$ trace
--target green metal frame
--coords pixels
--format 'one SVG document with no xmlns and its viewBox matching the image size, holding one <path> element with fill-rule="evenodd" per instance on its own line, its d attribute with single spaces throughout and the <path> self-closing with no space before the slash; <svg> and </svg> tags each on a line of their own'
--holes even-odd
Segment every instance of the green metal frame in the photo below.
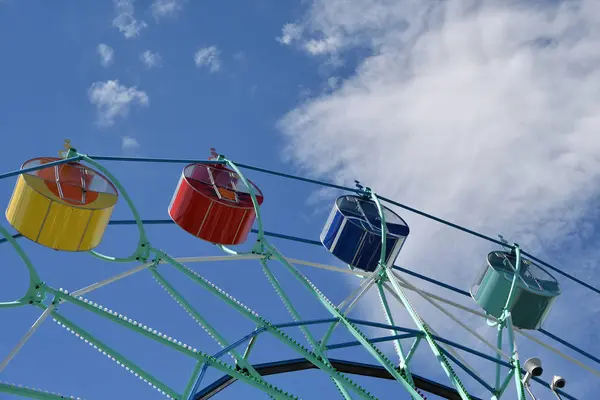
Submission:
<svg viewBox="0 0 600 400">
<path fill-rule="evenodd" d="M 21 299 L 0 304 L 0 308 L 30 305 L 41 309 L 43 317 L 51 316 L 56 323 L 168 398 L 188 400 L 193 394 L 198 376 L 208 365 L 240 381 L 257 388 L 273 399 L 295 399 L 295 396 L 265 381 L 249 362 L 248 357 L 257 336 L 253 336 L 242 355 L 230 345 L 221 333 L 210 324 L 160 272 L 159 265 L 167 264 L 254 323 L 257 329 L 273 336 L 331 377 L 342 398 L 351 400 L 353 395 L 366 399 L 376 399 L 366 389 L 334 368 L 328 360 L 326 346 L 331 335 L 337 326 L 342 325 L 407 392 L 414 399 L 422 399 L 422 394 L 416 389 L 409 366 L 419 344 L 425 340 L 452 384 L 463 400 L 469 400 L 470 396 L 428 327 L 411 304 L 391 269 L 385 262 L 387 229 L 384 212 L 378 196 L 367 187 L 361 193 L 375 202 L 381 218 L 382 245 L 378 269 L 366 278 L 356 299 L 373 284 L 376 286 L 387 323 L 393 327 L 394 319 L 383 286 L 388 281 L 418 329 L 409 351 L 405 353 L 400 338 L 392 341 L 399 360 L 397 366 L 381 351 L 372 342 L 344 312 L 332 302 L 276 248 L 266 239 L 259 206 L 254 189 L 235 163 L 221 155 L 216 159 L 235 171 L 249 190 L 255 211 L 258 233 L 256 242 L 249 252 L 240 253 L 220 245 L 225 254 L 242 257 L 251 254 L 257 256 L 267 279 L 271 284 L 294 321 L 302 321 L 301 315 L 283 289 L 269 265 L 269 261 L 277 261 L 276 265 L 293 276 L 336 319 L 319 342 L 305 325 L 298 324 L 311 349 L 297 342 L 272 323 L 196 272 L 161 250 L 151 245 L 140 216 L 130 196 L 117 178 L 98 162 L 74 149 L 68 149 L 64 161 L 84 161 L 100 171 L 112 181 L 132 212 L 138 229 L 139 239 L 136 248 L 128 257 L 112 257 L 90 250 L 91 255 L 107 262 L 144 263 L 155 280 L 235 361 L 233 365 L 222 361 L 142 323 L 96 303 L 78 294 L 55 288 L 42 281 L 27 254 L 8 231 L 0 225 L 0 232 L 14 248 L 23 261 L 29 273 L 29 288 Z M 68 303 L 99 316 L 196 360 L 196 365 L 183 391 L 179 392 L 154 376 L 60 313 L 57 307 L 62 303 Z M 498 348 L 502 347 L 502 331 L 507 329 L 512 357 L 512 366 L 502 384 L 500 365 L 497 370 L 494 399 L 499 399 L 511 378 L 515 380 L 520 400 L 524 400 L 523 387 L 520 378 L 520 367 L 509 310 L 520 265 L 520 248 L 514 245 L 517 256 L 517 270 L 502 318 L 498 319 Z M 0 392 L 40 399 L 60 399 L 64 397 L 39 390 L 0 383 Z M 400 335 L 396 329 L 390 329 L 390 335 Z"/>
<path fill-rule="evenodd" d="M 502 350 L 503 338 L 503 330 L 506 329 L 508 337 L 508 343 L 511 355 L 511 363 L 513 367 L 507 374 L 502 384 L 500 384 L 501 376 L 501 370 L 498 364 L 496 368 L 495 391 L 493 399 L 499 399 L 506 389 L 511 379 L 514 379 L 518 400 L 526 400 L 524 386 L 521 377 L 521 367 L 514 332 L 510 310 L 515 300 L 515 289 L 520 278 L 521 261 L 521 250 L 519 245 L 515 243 L 512 248 L 515 253 L 515 260 L 516 266 L 512 266 L 515 271 L 511 284 L 508 296 L 507 296 L 501 317 L 496 321 L 489 325 L 497 325 L 497 347 Z M 496 358 L 500 359 L 499 352 Z"/>
</svg>

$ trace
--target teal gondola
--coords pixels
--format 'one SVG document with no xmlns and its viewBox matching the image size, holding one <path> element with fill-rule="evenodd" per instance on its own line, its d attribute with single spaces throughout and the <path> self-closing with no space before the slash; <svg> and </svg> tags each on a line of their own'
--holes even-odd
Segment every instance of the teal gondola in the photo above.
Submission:
<svg viewBox="0 0 600 400">
<path fill-rule="evenodd" d="M 521 267 L 515 290 L 515 296 L 509 311 L 511 312 L 513 325 L 518 328 L 525 329 L 539 329 L 543 323 L 556 299 L 561 293 L 561 289 L 556 279 L 540 266 L 527 259 L 521 258 Z M 471 288 L 471 297 L 490 315 L 499 318 L 506 303 L 514 275 L 515 275 L 516 257 L 514 253 L 503 251 L 495 251 L 488 254 L 486 262 Z"/>
</svg>

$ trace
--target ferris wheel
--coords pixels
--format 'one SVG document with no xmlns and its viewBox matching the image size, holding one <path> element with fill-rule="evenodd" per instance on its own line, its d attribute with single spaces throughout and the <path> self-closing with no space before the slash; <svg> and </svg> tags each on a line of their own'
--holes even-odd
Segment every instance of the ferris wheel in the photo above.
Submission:
<svg viewBox="0 0 600 400">
<path fill-rule="evenodd" d="M 557 375 L 550 380 L 542 379 L 542 361 L 537 356 L 522 360 L 517 346 L 519 335 L 599 377 L 600 371 L 530 334 L 537 331 L 597 365 L 600 359 L 541 328 L 561 293 L 561 286 L 550 270 L 600 295 L 598 289 L 550 265 L 501 238 L 497 240 L 383 197 L 357 182 L 354 189 L 237 163 L 211 149 L 211 157 L 203 161 L 91 156 L 79 152 L 68 143 L 58 157 L 37 157 L 25 162 L 19 170 L 0 175 L 0 179 L 17 178 L 5 217 L 16 234 L 1 226 L 4 246 L 13 246 L 28 272 L 29 284 L 25 295 L 13 301 L 0 303 L 0 313 L 15 308 L 39 309 L 39 317 L 7 354 L 0 354 L 0 395 L 41 399 L 94 398 L 94 393 L 62 394 L 46 391 L 36 385 L 35 376 L 28 382 L 4 382 L 3 372 L 47 319 L 62 327 L 123 370 L 168 399 L 189 400 L 216 398 L 232 384 L 251 386 L 273 399 L 297 399 L 298 395 L 273 382 L 272 377 L 312 368 L 328 377 L 342 399 L 377 399 L 357 377 L 366 376 L 396 383 L 393 398 L 425 399 L 432 395 L 447 399 L 516 398 L 522 400 L 550 393 L 560 399 L 577 399 L 565 390 L 566 380 Z M 493 243 L 498 249 L 482 255 L 482 265 L 468 292 L 414 271 L 394 265 L 411 232 L 407 223 L 391 206 L 416 213 Z M 242 169 L 334 188 L 348 193 L 336 198 L 318 241 L 265 230 L 261 213 L 265 196 L 258 185 L 259 177 L 248 180 Z M 221 350 L 211 353 L 199 345 L 190 345 L 168 332 L 170 327 L 149 326 L 143 321 L 125 314 L 126 304 L 118 311 L 91 300 L 91 292 L 125 279 L 134 279 L 142 274 L 150 274 L 184 311 L 208 333 Z M 143 365 L 60 311 L 66 303 L 86 314 L 94 315 L 182 355 L 195 363 L 184 386 L 176 387 L 154 376 Z M 170 220 L 145 220 L 139 213 L 134 200 L 101 161 L 185 164 L 169 205 L 165 203 Z M 256 262 L 289 314 L 288 322 L 272 321 L 240 301 L 237 296 L 212 283 L 192 264 L 249 261 Z M 45 281 L 20 243 L 24 240 L 64 253 L 82 252 L 107 263 L 136 263 L 134 268 L 80 288 L 58 288 Z M 190 282 L 256 326 L 248 334 L 233 341 L 204 315 L 204 310 L 191 302 L 167 275 L 167 268 Z M 176 258 L 160 248 L 160 237 L 150 238 L 147 225 L 174 224 L 196 240 L 214 244 L 224 255 Z M 488 349 L 484 352 L 446 338 L 423 319 L 407 296 L 408 291 L 429 304 Z M 113 257 L 96 251 L 109 225 L 135 225 L 139 236 L 135 250 L 128 257 Z M 330 299 L 326 287 L 317 287 L 300 268 L 320 269 L 355 277 L 360 284 L 339 303 Z M 273 263 L 291 277 L 329 314 L 327 318 L 307 319 L 298 303 L 292 299 L 274 272 Z M 317 246 L 333 255 L 345 268 L 287 256 L 271 243 L 273 238 Z M 283 345 L 297 357 L 255 363 L 256 343 L 267 336 Z M 431 353 L 446 381 L 439 381 L 417 374 L 413 367 L 418 349 Z M 473 308 L 424 290 L 407 280 L 408 276 L 473 299 Z M 472 314 L 497 332 L 496 344 L 454 315 L 451 308 Z M 381 310 L 372 310 L 373 319 L 356 319 L 349 314 L 372 291 L 380 298 Z M 333 357 L 332 351 L 347 348 L 363 348 L 370 357 L 371 364 Z M 495 368 L 495 379 L 485 380 L 460 354 L 477 358 Z M 124 201 L 134 215 L 132 220 L 110 220 L 118 201 Z M 403 307 L 411 318 L 399 324 L 392 309 Z M 332 342 L 336 329 L 352 336 L 352 341 Z M 379 346 L 392 342 L 395 352 L 393 358 Z M 223 376 L 207 383 L 208 371 L 217 371 Z M 389 335 L 371 337 L 372 329 L 385 329 Z M 311 328 L 317 325 L 325 331 L 319 338 Z M 289 331 L 293 328 L 303 334 L 301 341 Z M 231 246 L 251 246 L 245 252 Z"/>
</svg>

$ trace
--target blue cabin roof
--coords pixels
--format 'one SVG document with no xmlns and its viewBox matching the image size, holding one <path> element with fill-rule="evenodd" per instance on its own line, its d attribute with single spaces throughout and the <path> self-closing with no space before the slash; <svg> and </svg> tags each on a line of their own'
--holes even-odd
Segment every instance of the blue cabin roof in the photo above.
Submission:
<svg viewBox="0 0 600 400">
<path fill-rule="evenodd" d="M 348 195 L 337 198 L 336 205 L 338 209 L 349 221 L 365 230 L 381 236 L 381 221 L 376 204 L 370 199 L 352 195 Z M 395 237 L 406 237 L 409 233 L 409 228 L 406 222 L 397 214 L 388 208 L 382 205 L 388 234 Z"/>
</svg>

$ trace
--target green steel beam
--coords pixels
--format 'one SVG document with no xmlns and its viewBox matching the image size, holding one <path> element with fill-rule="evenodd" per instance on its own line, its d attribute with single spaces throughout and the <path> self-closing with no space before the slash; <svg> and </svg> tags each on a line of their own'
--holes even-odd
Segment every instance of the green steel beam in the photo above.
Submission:
<svg viewBox="0 0 600 400">
<path fill-rule="evenodd" d="M 414 386 L 413 378 L 406 360 L 400 339 L 398 339 L 393 341 L 394 348 L 399 358 L 399 366 L 405 373 L 406 377 L 410 384 Z M 389 325 L 395 325 L 391 310 L 387 301 L 381 282 L 377 282 L 377 287 L 379 296 L 385 316 L 386 316 L 386 320 Z M 398 331 L 391 329 L 390 332 L 393 335 L 397 335 Z"/>
<path fill-rule="evenodd" d="M 274 289 L 284 304 L 286 308 L 294 320 L 295 321 L 301 321 L 302 319 L 299 313 L 269 268 L 266 261 L 263 258 L 260 262 L 263 268 L 263 271 Z M 314 352 L 325 361 L 329 362 L 325 353 L 320 347 L 318 342 L 317 342 L 307 326 L 300 325 L 300 329 L 311 346 Z M 352 398 L 344 386 L 342 382 L 332 376 L 332 378 L 336 386 L 342 395 L 347 400 L 351 400 Z"/>
<path fill-rule="evenodd" d="M 395 379 L 405 387 L 413 399 L 420 399 L 422 398 L 412 385 L 408 382 L 401 372 L 398 372 L 391 362 L 377 347 L 370 343 L 366 336 L 352 323 L 346 317 L 328 298 L 290 263 L 277 249 L 270 245 L 267 245 L 274 257 L 278 259 L 299 282 L 324 305 L 327 310 L 335 317 L 340 319 L 340 323 L 344 325 L 348 330 L 365 348 Z"/>
<path fill-rule="evenodd" d="M 248 189 L 255 209 L 258 229 L 258 239 L 253 252 L 277 259 L 337 320 L 330 327 L 324 339 L 319 344 L 305 325 L 300 327 L 314 351 L 308 350 L 258 314 L 200 275 L 172 258 L 166 253 L 151 246 L 142 221 L 133 201 L 118 179 L 99 163 L 86 155 L 70 149 L 65 156 L 69 160 L 82 160 L 94 166 L 111 180 L 132 211 L 139 233 L 138 246 L 131 256 L 122 258 L 107 256 L 91 250 L 92 255 L 108 262 L 124 262 L 147 261 L 150 255 L 156 255 L 156 262 L 164 260 L 197 284 L 255 323 L 259 329 L 264 329 L 291 348 L 313 365 L 328 374 L 337 385 L 345 399 L 351 399 L 348 388 L 364 399 L 376 399 L 373 395 L 334 368 L 326 356 L 325 343 L 337 325 L 342 324 L 394 379 L 401 383 L 413 399 L 420 399 L 421 395 L 416 390 L 408 365 L 421 339 L 426 340 L 463 400 L 470 399 L 469 395 L 431 334 L 427 326 L 413 308 L 385 261 L 387 238 L 385 216 L 378 196 L 368 188 L 358 194 L 370 196 L 377 205 L 382 225 L 382 241 L 377 283 L 379 294 L 388 325 L 394 325 L 392 314 L 381 286 L 381 279 L 388 279 L 423 336 L 418 336 L 406 356 L 398 339 L 394 344 L 400 360 L 400 368 L 396 368 L 386 356 L 307 278 L 303 275 L 274 247 L 266 239 L 255 190 L 234 162 L 220 155 L 213 162 L 225 164 L 234 170 Z M 223 336 L 158 272 L 156 265 L 149 268 L 155 279 L 222 348 L 226 347 L 240 368 L 236 368 L 127 317 L 81 297 L 76 297 L 63 290 L 57 290 L 43 283 L 26 254 L 7 230 L 0 226 L 0 233 L 10 242 L 24 262 L 29 274 L 30 283 L 27 293 L 17 301 L 0 303 L 0 308 L 31 304 L 47 309 L 43 302 L 46 295 L 54 295 L 53 306 L 65 301 L 100 316 L 192 358 L 197 361 L 192 377 L 185 387 L 183 396 L 95 337 L 54 310 L 51 314 L 55 321 L 84 341 L 168 397 L 176 399 L 187 399 L 194 387 L 194 378 L 204 365 L 209 365 L 237 379 L 255 387 L 276 399 L 294 399 L 295 397 L 266 382 L 247 360 L 249 352 L 256 340 L 256 335 L 251 340 L 243 355 L 231 348 Z M 520 380 L 520 366 L 509 309 L 513 300 L 520 267 L 520 249 L 515 245 L 517 256 L 516 272 L 499 327 L 498 340 L 499 348 L 502 343 L 502 329 L 507 328 L 513 361 L 513 368 L 501 385 L 499 372 L 495 383 L 496 395 L 499 399 L 511 378 L 515 378 L 519 400 L 525 400 L 523 386 Z M 263 271 L 295 321 L 301 321 L 299 313 L 269 268 L 265 259 L 260 259 Z M 29 396 L 33 398 L 50 399 L 65 398 L 57 395 L 31 389 L 0 383 L 0 392 Z M 222 246 L 223 251 L 236 253 Z"/>
<path fill-rule="evenodd" d="M 343 382 L 345 386 L 349 387 L 361 397 L 368 399 L 375 399 L 375 397 L 350 379 L 337 371 L 328 363 L 306 348 L 265 319 L 223 290 L 197 273 L 178 262 L 164 252 L 160 252 L 160 257 L 162 258 L 204 289 L 223 301 L 241 314 L 260 326 L 264 328 L 276 338 L 293 349 L 320 369 L 339 380 Z"/>
<path fill-rule="evenodd" d="M 385 265 L 385 251 L 384 242 L 386 241 L 387 229 L 385 217 L 382 206 L 377 195 L 369 190 L 370 195 L 377 207 L 381 219 L 382 239 L 382 248 L 380 264 L 396 293 L 400 298 L 404 306 L 416 325 L 422 332 L 434 355 L 435 355 L 446 374 L 461 396 L 462 400 L 470 400 L 470 395 L 454 371 L 448 360 L 441 350 L 424 322 L 416 312 L 414 308 L 408 299 L 393 273 L 391 266 Z"/>
</svg>

